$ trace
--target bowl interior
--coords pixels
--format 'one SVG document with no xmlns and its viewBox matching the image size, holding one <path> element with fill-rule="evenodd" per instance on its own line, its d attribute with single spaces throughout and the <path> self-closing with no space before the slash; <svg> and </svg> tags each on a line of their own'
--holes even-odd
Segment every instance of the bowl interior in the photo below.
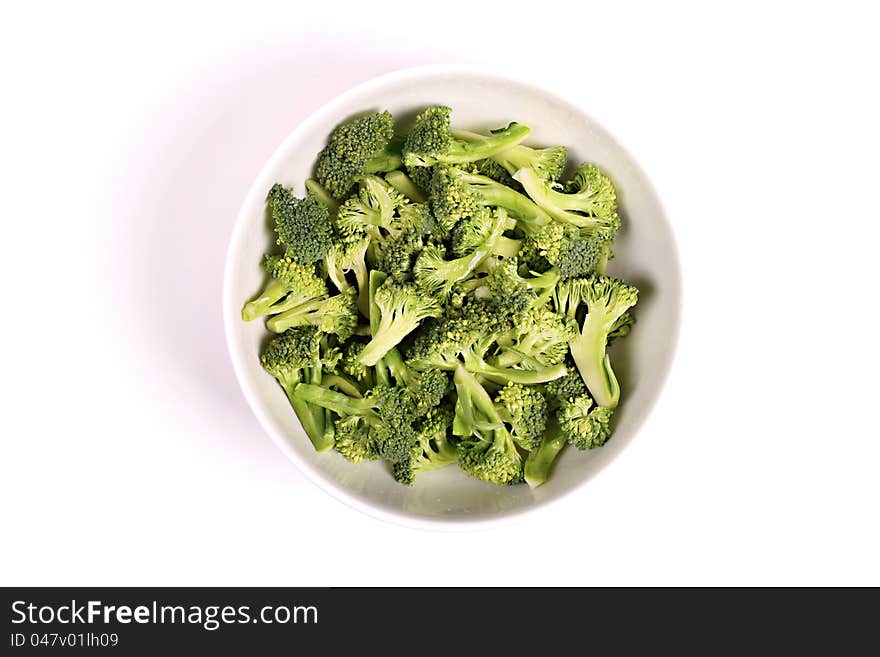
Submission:
<svg viewBox="0 0 880 657">
<path fill-rule="evenodd" d="M 578 487 L 608 463 L 632 439 L 657 398 L 665 378 L 677 337 L 680 297 L 679 268 L 672 233 L 652 187 L 632 158 L 600 127 L 577 108 L 560 99 L 522 83 L 478 73 L 450 70 L 415 70 L 385 76 L 354 89 L 318 111 L 291 134 L 260 173 L 241 210 L 229 248 L 224 295 L 224 313 L 231 356 L 244 393 L 263 426 L 279 445 L 312 479 L 338 498 L 372 514 L 416 524 L 427 521 L 454 522 L 485 520 L 515 514 L 542 505 Z M 400 122 L 410 121 L 418 110 L 433 103 L 452 106 L 455 126 L 479 130 L 495 128 L 515 120 L 533 128 L 527 144 L 539 146 L 563 144 L 570 148 L 570 162 L 593 161 L 612 176 L 619 194 L 623 227 L 615 243 L 615 254 L 608 271 L 639 286 L 641 298 L 636 309 L 637 323 L 630 335 L 613 346 L 610 358 L 623 390 L 614 436 L 604 448 L 582 453 L 570 447 L 561 454 L 550 481 L 533 491 L 526 485 L 500 488 L 468 478 L 458 467 L 448 467 L 420 475 L 413 487 L 404 487 L 392 479 L 385 463 L 352 464 L 334 452 L 316 454 L 277 383 L 261 369 L 257 356 L 267 333 L 261 321 L 243 323 L 239 314 L 242 303 L 260 289 L 265 279 L 259 264 L 262 254 L 272 246 L 273 236 L 265 216 L 265 196 L 273 183 L 279 182 L 300 192 L 327 135 L 338 123 L 355 114 L 370 110 L 390 110 Z"/>
</svg>

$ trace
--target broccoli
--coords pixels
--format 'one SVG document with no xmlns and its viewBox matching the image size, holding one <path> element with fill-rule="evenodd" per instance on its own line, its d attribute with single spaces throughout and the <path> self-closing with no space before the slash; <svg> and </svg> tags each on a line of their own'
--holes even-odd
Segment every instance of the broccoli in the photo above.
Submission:
<svg viewBox="0 0 880 657">
<path fill-rule="evenodd" d="M 510 123 L 506 128 L 495 131 L 489 136 L 485 136 L 466 142 L 454 137 L 451 131 L 450 120 L 451 109 L 444 106 L 432 106 L 417 116 L 414 125 L 407 135 L 403 148 L 403 159 L 407 167 L 430 166 L 437 164 L 451 164 L 472 162 L 483 159 L 517 144 L 527 137 L 531 129 L 516 123 Z"/>
<path fill-rule="evenodd" d="M 549 477 L 552 467 L 561 450 L 568 444 L 566 436 L 554 420 L 544 434 L 538 446 L 529 452 L 524 467 L 524 479 L 531 488 L 535 488 L 546 482 Z"/>
<path fill-rule="evenodd" d="M 604 274 L 607 262 L 611 255 L 610 246 L 616 231 L 616 227 L 597 229 L 579 228 L 557 222 L 553 222 L 525 237 L 523 244 L 524 258 L 531 268 L 541 271 L 552 269 L 557 272 L 562 279 Z"/>
<path fill-rule="evenodd" d="M 391 142 L 394 132 L 393 118 L 388 111 L 359 117 L 339 126 L 332 132 L 324 149 L 319 153 L 315 168 L 315 177 L 334 199 L 341 201 L 345 199 L 356 183 L 367 173 L 375 173 L 397 169 L 401 163 L 400 157 L 394 153 L 395 148 Z"/>
<path fill-rule="evenodd" d="M 488 134 L 459 130 L 450 123 L 451 108 L 439 105 L 422 110 L 411 129 L 395 134 L 394 118 L 387 112 L 362 114 L 333 129 L 315 164 L 314 179 L 305 180 L 305 199 L 277 183 L 265 201 L 280 246 L 261 261 L 268 275 L 262 290 L 242 307 L 243 321 L 262 318 L 272 335 L 259 355 L 263 367 L 282 387 L 316 450 L 331 449 L 353 463 L 382 460 L 395 480 L 409 486 L 425 471 L 455 463 L 472 477 L 499 485 L 544 483 L 565 445 L 592 450 L 608 441 L 621 390 L 609 363 L 608 344 L 629 334 L 635 320 L 630 311 L 639 294 L 633 286 L 605 275 L 620 224 L 615 188 L 596 165 L 583 163 L 565 183 L 567 149 L 562 145 L 536 149 L 523 144 L 530 128 L 515 122 Z"/>
<path fill-rule="evenodd" d="M 620 394 L 619 384 L 611 367 L 606 348 L 609 334 L 622 315 L 638 301 L 638 289 L 619 280 L 603 276 L 583 279 L 572 279 L 559 285 L 556 292 L 556 303 L 558 310 L 574 320 L 581 306 L 586 310 L 579 333 L 569 342 L 572 357 L 590 393 L 599 406 L 613 408 L 617 406 Z"/>
<path fill-rule="evenodd" d="M 453 413 L 449 409 L 440 407 L 429 412 L 421 422 L 416 433 L 417 440 L 412 444 L 410 452 L 403 458 L 393 463 L 392 470 L 394 478 L 399 482 L 408 485 L 413 485 L 415 479 L 418 474 L 457 462 L 458 458 L 458 452 L 457 448 L 448 435 L 453 419 Z"/>
<path fill-rule="evenodd" d="M 356 463 L 375 460 L 380 457 L 375 439 L 368 423 L 360 416 L 353 415 L 337 419 L 334 424 L 335 432 L 335 449 L 347 459 Z"/>
<path fill-rule="evenodd" d="M 282 333 L 292 327 L 309 325 L 317 327 L 320 332 L 337 335 L 341 340 L 345 340 L 352 335 L 357 325 L 358 312 L 357 307 L 357 295 L 354 288 L 348 288 L 339 294 L 328 298 L 319 299 L 303 304 L 294 307 L 270 318 L 267 323 L 267 328 L 276 333 Z"/>
<path fill-rule="evenodd" d="M 518 315 L 514 327 L 496 338 L 498 354 L 488 360 L 493 366 L 500 367 L 527 366 L 538 368 L 558 365 L 564 362 L 569 352 L 569 343 L 578 333 L 577 326 L 572 320 L 551 310 L 544 306 L 538 306 Z"/>
<path fill-rule="evenodd" d="M 365 231 L 374 235 L 379 235 L 378 228 L 391 226 L 394 216 L 395 210 L 406 201 L 405 197 L 397 191 L 390 185 L 377 176 L 369 175 L 364 177 L 358 188 L 358 193 L 352 196 L 341 205 L 336 216 L 336 223 L 339 231 L 343 234 L 355 233 Z"/>
<path fill-rule="evenodd" d="M 365 232 L 356 231 L 350 233 L 337 235 L 335 242 L 328 252 L 324 262 L 328 277 L 340 292 L 344 292 L 351 286 L 345 276 L 347 272 L 354 272 L 358 290 L 357 301 L 358 308 L 364 317 L 369 317 L 368 294 L 369 272 L 366 260 L 366 253 L 371 241 Z"/>
<path fill-rule="evenodd" d="M 500 485 L 518 484 L 522 479 L 523 462 L 514 441 L 486 390 L 472 374 L 460 365 L 455 370 L 454 377 L 457 399 L 452 433 L 463 437 L 458 447 L 460 466 L 472 477 Z"/>
<path fill-rule="evenodd" d="M 529 197 L 556 220 L 582 228 L 616 229 L 620 222 L 616 209 L 616 192 L 609 178 L 593 164 L 582 164 L 566 187 L 566 193 L 555 189 L 553 182 L 543 178 L 538 171 L 531 167 L 522 168 L 513 174 L 514 179 L 521 183 Z"/>
<path fill-rule="evenodd" d="M 327 297 L 327 289 L 325 283 L 317 276 L 313 265 L 301 265 L 288 256 L 265 255 L 262 265 L 269 272 L 270 280 L 260 293 L 252 300 L 246 303 L 242 310 L 243 321 L 251 321 L 259 317 L 279 313 L 291 307 Z"/>
<path fill-rule="evenodd" d="M 372 338 L 359 356 L 359 361 L 368 366 L 372 366 L 393 347 L 417 327 L 422 320 L 441 315 L 442 309 L 437 300 L 419 291 L 412 284 L 398 284 L 391 281 L 387 281 L 377 288 L 371 300 L 379 314 L 379 322 L 372 334 Z"/>
<path fill-rule="evenodd" d="M 511 426 L 511 433 L 514 439 L 523 449 L 530 450 L 537 447 L 545 429 L 548 417 L 548 409 L 546 399 L 538 387 L 509 383 L 498 391 L 495 398 L 495 406 L 499 416 L 503 421 Z"/>
<path fill-rule="evenodd" d="M 287 331 L 271 340 L 261 355 L 260 361 L 264 369 L 278 380 L 288 397 L 298 418 L 317 451 L 325 451 L 333 446 L 332 440 L 328 441 L 324 429 L 325 417 L 323 409 L 315 407 L 295 395 L 300 383 L 320 384 L 322 376 L 322 362 L 320 334 L 312 327 L 299 327 Z"/>
<path fill-rule="evenodd" d="M 610 435 L 610 421 L 613 414 L 613 409 L 602 406 L 593 407 L 592 399 L 585 394 L 569 401 L 563 402 L 557 414 L 558 423 L 568 443 L 574 445 L 580 450 L 591 449 L 604 445 Z"/>
<path fill-rule="evenodd" d="M 518 144 L 494 154 L 480 165 L 481 170 L 486 175 L 510 187 L 515 187 L 509 183 L 513 180 L 511 176 L 519 170 L 526 167 L 534 169 L 541 178 L 553 182 L 560 178 L 565 167 L 567 155 L 567 149 L 561 146 L 538 149 L 531 148 L 522 144 Z M 473 142 L 484 138 L 477 133 L 463 130 L 452 130 L 453 135 L 457 138 L 467 142 Z"/>
<path fill-rule="evenodd" d="M 452 371 L 463 365 L 469 372 L 483 376 L 488 380 L 502 385 L 512 382 L 526 385 L 547 382 L 565 375 L 566 369 L 563 364 L 541 366 L 532 361 L 520 363 L 515 367 L 498 367 L 487 362 L 486 354 L 497 337 L 510 329 L 511 325 L 507 319 L 483 304 L 473 302 L 458 316 L 449 316 L 424 328 L 413 341 L 407 353 L 407 363 L 415 369 L 438 369 Z"/>
<path fill-rule="evenodd" d="M 400 193 L 404 195 L 409 201 L 422 204 L 427 202 L 427 198 L 424 194 L 404 172 L 397 170 L 385 173 L 385 180 Z"/>
<path fill-rule="evenodd" d="M 445 248 L 431 244 L 422 250 L 413 267 L 413 272 L 417 286 L 428 294 L 444 297 L 448 296 L 455 284 L 470 276 L 478 265 L 493 252 L 500 242 L 507 223 L 507 215 L 503 209 L 493 212 L 484 209 L 468 221 L 459 236 L 454 238 L 453 248 L 463 255 L 450 261 L 444 258 Z"/>
<path fill-rule="evenodd" d="M 438 222 L 447 230 L 452 228 L 460 219 L 477 214 L 482 206 L 503 208 L 517 220 L 516 226 L 527 234 L 537 231 L 552 220 L 549 214 L 542 209 L 528 197 L 487 177 L 450 166 L 436 166 L 434 170 L 428 191 L 432 209 Z"/>
<path fill-rule="evenodd" d="M 292 191 L 276 183 L 271 189 L 268 196 L 268 203 L 277 236 L 277 243 L 287 248 L 287 255 L 300 264 L 310 264 L 322 259 L 331 246 L 332 227 L 328 208 L 312 196 L 301 199 L 294 196 Z"/>
</svg>

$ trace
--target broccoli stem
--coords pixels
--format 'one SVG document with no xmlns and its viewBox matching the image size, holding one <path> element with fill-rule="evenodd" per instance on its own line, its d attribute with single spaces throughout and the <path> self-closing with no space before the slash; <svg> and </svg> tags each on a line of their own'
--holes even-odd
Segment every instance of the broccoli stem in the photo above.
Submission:
<svg viewBox="0 0 880 657">
<path fill-rule="evenodd" d="M 349 395 L 319 385 L 302 383 L 297 386 L 293 392 L 294 398 L 306 403 L 330 410 L 341 416 L 356 416 L 363 417 L 372 424 L 377 424 L 379 420 L 372 410 L 372 402 L 367 399 L 350 397 Z"/>
<path fill-rule="evenodd" d="M 337 201 L 330 196 L 330 195 L 320 183 L 313 179 L 309 179 L 305 181 L 305 186 L 308 194 L 312 196 L 322 204 L 327 207 L 331 215 L 335 215 L 338 210 L 339 205 Z"/>
<path fill-rule="evenodd" d="M 527 234 L 535 232 L 549 223 L 552 219 L 550 215 L 529 198 L 522 194 L 485 176 L 477 174 L 461 173 L 461 181 L 473 186 L 481 195 L 485 205 L 501 207 L 507 210 L 518 220 L 517 226 Z"/>
<path fill-rule="evenodd" d="M 406 174 L 398 170 L 388 172 L 385 176 L 386 181 L 399 192 L 405 196 L 411 201 L 415 203 L 426 203 L 427 199 L 424 194 L 420 191 Z"/>
<path fill-rule="evenodd" d="M 455 435 L 467 436 L 471 435 L 478 424 L 475 411 L 479 411 L 491 423 L 500 425 L 502 421 L 491 398 L 485 389 L 474 376 L 461 365 L 455 368 L 453 379 L 457 394 L 456 411 L 453 423 L 453 431 Z"/>
<path fill-rule="evenodd" d="M 400 168 L 403 163 L 400 153 L 388 149 L 370 159 L 364 164 L 364 174 L 372 174 L 381 173 L 395 170 Z"/>
<path fill-rule="evenodd" d="M 296 306 L 290 309 L 275 315 L 267 321 L 267 328 L 276 333 L 282 333 L 288 329 L 293 327 L 314 324 L 309 315 L 320 310 L 326 300 L 322 299 L 317 299 Z"/>
<path fill-rule="evenodd" d="M 559 364 L 536 370 L 524 370 L 505 367 L 494 366 L 471 354 L 465 354 L 465 365 L 469 371 L 480 374 L 490 381 L 503 385 L 509 381 L 515 383 L 527 385 L 543 383 L 557 379 L 565 375 L 567 371 L 564 364 Z"/>
<path fill-rule="evenodd" d="M 558 426 L 554 424 L 545 433 L 539 446 L 530 452 L 526 460 L 524 470 L 524 477 L 530 488 L 535 488 L 546 482 L 549 477 L 552 467 L 558 455 L 567 443 L 565 436 Z"/>
<path fill-rule="evenodd" d="M 503 151 L 523 141 L 531 131 L 529 127 L 516 123 L 511 123 L 504 129 L 471 141 L 455 140 L 447 152 L 435 158 L 440 162 L 450 164 L 465 163 L 487 158 L 495 154 Z"/>
<path fill-rule="evenodd" d="M 395 347 L 388 351 L 382 359 L 385 364 L 394 378 L 399 384 L 408 385 L 412 378 L 409 368 L 404 362 L 402 357 L 398 349 Z"/>
<path fill-rule="evenodd" d="M 325 431 L 324 409 L 314 409 L 307 401 L 299 398 L 296 394 L 296 389 L 301 385 L 294 382 L 280 381 L 283 388 L 293 408 L 295 413 L 308 437 L 312 443 L 316 451 L 321 452 L 326 451 L 332 447 L 334 443 L 332 436 L 328 441 Z"/>
<path fill-rule="evenodd" d="M 363 391 L 358 385 L 346 377 L 338 374 L 324 374 L 322 380 L 322 385 L 328 387 L 335 387 L 345 394 L 352 397 L 363 398 Z"/>
<path fill-rule="evenodd" d="M 414 323 L 397 318 L 396 320 L 392 317 L 381 317 L 378 328 L 374 333 L 372 339 L 361 352 L 359 359 L 365 365 L 372 366 L 385 356 L 389 350 L 401 342 L 419 323 Z"/>
<path fill-rule="evenodd" d="M 583 332 L 569 343 L 571 354 L 584 382 L 597 405 L 614 409 L 618 405 L 620 393 L 619 384 L 611 367 L 609 358 L 605 350 L 607 334 L 599 322 L 590 322 L 588 313 Z"/>
<path fill-rule="evenodd" d="M 242 310 L 242 319 L 249 322 L 272 312 L 272 305 L 282 299 L 288 292 L 286 286 L 277 280 L 273 278 L 255 299 L 245 304 Z"/>
<path fill-rule="evenodd" d="M 515 240 L 501 235 L 492 250 L 492 254 L 498 256 L 510 258 L 516 256 L 519 252 L 522 243 L 521 240 Z"/>
</svg>

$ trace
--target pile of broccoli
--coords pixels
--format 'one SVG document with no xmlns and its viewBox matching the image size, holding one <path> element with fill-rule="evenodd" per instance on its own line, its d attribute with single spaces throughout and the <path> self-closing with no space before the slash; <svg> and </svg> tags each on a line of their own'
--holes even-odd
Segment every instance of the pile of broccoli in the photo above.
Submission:
<svg viewBox="0 0 880 657">
<path fill-rule="evenodd" d="M 615 188 L 595 164 L 583 163 L 565 181 L 566 147 L 534 148 L 522 144 L 531 130 L 517 122 L 485 135 L 451 128 L 449 107 L 425 108 L 405 135 L 400 135 L 389 112 L 361 116 L 335 128 L 319 155 L 304 199 L 276 183 L 266 199 L 280 249 L 263 259 L 269 282 L 241 311 L 244 321 L 264 317 L 272 336 L 261 353 L 261 365 L 279 381 L 316 451 L 334 450 L 353 462 L 385 459 L 396 481 L 409 485 L 423 472 L 456 463 L 471 477 L 500 485 L 527 483 L 534 487 L 546 482 L 556 457 L 567 444 L 583 450 L 602 446 L 609 438 L 621 391 L 606 350 L 609 342 L 630 332 L 638 290 L 605 272 L 620 223 Z"/>
</svg>

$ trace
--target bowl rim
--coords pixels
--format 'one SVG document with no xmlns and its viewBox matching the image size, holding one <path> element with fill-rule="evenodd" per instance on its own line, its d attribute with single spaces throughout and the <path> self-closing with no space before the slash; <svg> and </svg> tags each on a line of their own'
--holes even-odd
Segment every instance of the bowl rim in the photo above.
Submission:
<svg viewBox="0 0 880 657">
<path fill-rule="evenodd" d="M 657 393 L 644 412 L 642 421 L 628 441 L 620 449 L 621 453 L 647 425 L 666 386 L 677 356 L 682 320 L 682 265 L 678 245 L 664 205 L 653 184 L 638 162 L 624 146 L 578 104 L 532 81 L 485 67 L 464 65 L 432 64 L 401 69 L 373 77 L 350 88 L 316 109 L 296 125 L 280 143 L 252 181 L 240 206 L 227 244 L 223 276 L 222 309 L 227 349 L 237 381 L 251 411 L 270 438 L 310 481 L 338 501 L 369 516 L 400 526 L 427 530 L 454 531 L 485 529 L 512 522 L 555 504 L 578 491 L 594 477 L 587 477 L 555 496 L 539 503 L 493 516 L 458 517 L 424 516 L 385 509 L 365 501 L 329 479 L 296 452 L 287 439 L 276 431 L 261 403 L 258 394 L 246 373 L 245 356 L 237 350 L 234 338 L 241 300 L 232 298 L 233 261 L 248 224 L 247 211 L 255 202 L 269 180 L 270 174 L 282 160 L 290 145 L 306 133 L 327 114 L 345 109 L 352 99 L 391 84 L 424 77 L 455 75 L 505 82 L 529 89 L 588 118 L 627 158 L 648 187 L 660 211 L 657 219 L 665 223 L 670 237 L 671 255 L 677 266 L 674 284 L 677 305 L 667 366 L 661 376 Z M 603 466 L 594 476 L 600 475 Z"/>
</svg>

